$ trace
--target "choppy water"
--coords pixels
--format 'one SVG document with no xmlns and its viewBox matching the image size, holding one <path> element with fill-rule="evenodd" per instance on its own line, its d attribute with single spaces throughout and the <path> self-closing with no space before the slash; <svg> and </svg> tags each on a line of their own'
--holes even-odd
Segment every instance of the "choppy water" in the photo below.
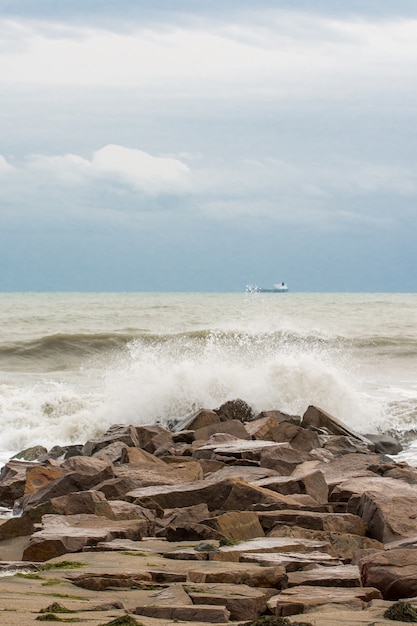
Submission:
<svg viewBox="0 0 417 626">
<path fill-rule="evenodd" d="M 243 398 L 257 411 L 276 408 L 292 414 L 302 414 L 309 404 L 316 404 L 363 433 L 391 430 L 406 434 L 408 445 L 403 457 L 417 465 L 417 294 L 134 294 L 71 294 L 0 294 L 0 461 L 26 446 L 42 443 L 47 446 L 84 441 L 117 422 L 148 423 L 182 417 L 198 407 L 215 408 L 228 399 Z"/>
</svg>

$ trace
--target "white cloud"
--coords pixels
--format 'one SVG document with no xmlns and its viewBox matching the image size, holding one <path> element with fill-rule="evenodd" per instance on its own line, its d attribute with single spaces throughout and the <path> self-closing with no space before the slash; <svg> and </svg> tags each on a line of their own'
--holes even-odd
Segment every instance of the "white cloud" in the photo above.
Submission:
<svg viewBox="0 0 417 626">
<path fill-rule="evenodd" d="M 163 193 L 178 193 L 186 191 L 190 185 L 190 171 L 187 165 L 176 158 L 156 157 L 137 149 L 132 149 L 117 145 L 108 145 L 93 153 L 91 160 L 86 159 L 78 155 L 70 154 L 59 156 L 32 155 L 24 166 L 29 170 L 43 172 L 51 177 L 52 181 L 68 184 L 85 184 L 103 181 L 125 185 L 137 191 L 152 195 Z"/>
<path fill-rule="evenodd" d="M 242 23 L 219 24 L 207 21 L 180 27 L 175 25 L 155 25 L 145 28 L 134 24 L 129 32 L 112 32 L 104 29 L 66 27 L 28 23 L 3 22 L 2 29 L 6 43 L 17 33 L 20 44 L 4 45 L 0 53 L 0 74 L 3 84 L 100 86 L 144 88 L 221 98 L 238 93 L 266 98 L 282 98 L 299 96 L 340 98 L 349 94 L 386 93 L 398 88 L 410 89 L 417 70 L 417 20 L 378 21 L 351 19 L 338 20 L 294 12 L 262 11 L 250 27 Z"/>
</svg>

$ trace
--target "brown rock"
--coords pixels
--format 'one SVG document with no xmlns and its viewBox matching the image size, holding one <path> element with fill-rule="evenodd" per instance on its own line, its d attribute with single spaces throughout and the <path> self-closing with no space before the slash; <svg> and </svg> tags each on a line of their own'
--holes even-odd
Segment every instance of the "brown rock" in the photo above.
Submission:
<svg viewBox="0 0 417 626">
<path fill-rule="evenodd" d="M 300 425 L 305 428 L 325 429 L 331 434 L 351 437 L 365 444 L 370 451 L 374 450 L 374 444 L 370 441 L 325 411 L 317 407 L 310 405 L 304 414 Z"/>
<path fill-rule="evenodd" d="M 229 619 L 234 621 L 243 620 L 253 620 L 266 611 L 266 603 L 269 595 L 264 591 L 245 585 L 237 585 L 221 584 L 217 583 L 209 584 L 202 584 L 184 585 L 184 588 L 187 592 L 193 603 L 197 605 L 218 605 L 225 606 L 230 613 Z"/>
<path fill-rule="evenodd" d="M 217 531 L 221 536 L 231 540 L 241 541 L 265 536 L 264 532 L 259 522 L 258 516 L 255 512 L 243 511 L 232 511 L 212 518 L 205 521 L 204 523 Z"/>
<path fill-rule="evenodd" d="M 107 459 L 113 463 L 117 463 L 121 461 L 122 455 L 124 449 L 128 448 L 127 444 L 120 441 L 113 441 L 107 445 L 96 452 L 92 455 L 94 458 Z"/>
<path fill-rule="evenodd" d="M 211 437 L 214 433 L 224 433 L 232 435 L 237 438 L 242 439 L 251 439 L 244 425 L 238 420 L 230 420 L 230 421 L 211 424 L 208 425 L 195 430 L 195 441 L 203 440 L 205 441 Z"/>
<path fill-rule="evenodd" d="M 283 551 L 282 553 L 278 552 L 262 553 L 242 553 L 240 559 L 242 563 L 256 563 L 262 566 L 273 567 L 280 567 L 285 568 L 286 572 L 291 572 L 311 567 L 312 566 L 321 565 L 329 567 L 342 565 L 341 561 L 329 554 L 317 551 L 299 552 L 288 551 L 288 552 Z M 297 548 L 304 547 L 300 543 Z"/>
<path fill-rule="evenodd" d="M 315 448 L 320 447 L 320 442 L 317 433 L 292 423 L 284 421 L 278 424 L 273 431 L 274 441 L 279 442 L 288 442 L 292 448 L 308 452 Z"/>
<path fill-rule="evenodd" d="M 417 521 L 416 510 L 417 486 L 398 480 L 376 476 L 368 478 L 353 478 L 335 487 L 331 495 L 331 499 L 348 500 L 348 509 L 353 513 L 360 515 L 368 527 L 369 536 L 385 543 L 412 536 L 417 534 Z"/>
<path fill-rule="evenodd" d="M 307 570 L 292 572 L 288 574 L 288 587 L 304 585 L 308 585 L 332 587 L 357 587 L 361 586 L 361 580 L 358 566 L 354 565 L 324 566 L 317 565 L 312 568 Z"/>
<path fill-rule="evenodd" d="M 286 524 L 293 526 L 302 527 L 313 530 L 343 533 L 349 533 L 364 536 L 366 531 L 366 526 L 361 518 L 353 514 L 333 513 L 321 513 L 310 511 L 299 511 L 284 510 L 280 511 L 258 512 L 260 522 L 264 530 L 268 531 L 277 525 Z"/>
<path fill-rule="evenodd" d="M 161 468 L 164 470 L 166 469 L 166 465 L 163 461 L 142 449 L 133 447 L 124 446 L 123 450 L 122 450 L 120 459 L 122 464 L 128 464 L 132 467 L 142 467 Z"/>
<path fill-rule="evenodd" d="M 195 605 L 182 607 L 178 606 L 171 607 L 169 606 L 147 605 L 149 606 L 138 606 L 134 609 L 134 613 L 139 615 L 166 620 L 197 622 L 222 623 L 228 622 L 230 614 L 226 607 L 214 606 L 199 606 Z"/>
<path fill-rule="evenodd" d="M 201 409 L 198 411 L 188 416 L 174 427 L 175 432 L 179 432 L 185 430 L 197 430 L 210 424 L 220 423 L 220 417 L 214 411 L 206 409 Z"/>
<path fill-rule="evenodd" d="M 255 503 L 271 504 L 278 508 L 296 507 L 297 503 L 290 498 L 262 488 L 256 487 L 238 479 L 229 479 L 217 481 L 213 479 L 178 485 L 149 487 L 132 491 L 126 494 L 126 499 L 148 508 L 164 509 L 181 508 L 181 506 L 191 506 L 206 502 L 210 510 L 249 510 Z"/>
<path fill-rule="evenodd" d="M 154 424 L 152 425 L 146 425 L 136 426 L 136 432 L 139 443 L 139 447 L 151 454 L 154 454 L 158 448 L 173 445 L 173 440 L 172 433 L 160 424 Z"/>
<path fill-rule="evenodd" d="M 281 589 L 287 586 L 287 575 L 284 567 L 266 567 L 252 566 L 249 564 L 245 565 L 245 570 L 237 569 L 218 569 L 213 570 L 206 568 L 192 570 L 188 572 L 188 581 L 198 583 L 216 583 L 243 584 L 254 587 Z"/>
<path fill-rule="evenodd" d="M 6 463 L 1 470 L 0 475 L 0 506 L 9 507 L 13 507 L 15 501 L 23 496 L 26 482 L 26 472 L 28 468 L 33 468 L 34 464 L 30 462 L 13 460 Z"/>
<path fill-rule="evenodd" d="M 311 460 L 311 458 L 307 452 L 293 449 L 286 443 L 282 443 L 270 448 L 262 450 L 260 458 L 260 466 L 272 469 L 279 475 L 288 476 L 303 462 Z"/>
<path fill-rule="evenodd" d="M 121 573 L 111 574 L 84 573 L 80 575 L 71 575 L 66 577 L 71 581 L 71 583 L 81 588 L 96 591 L 102 591 L 114 588 L 128 588 L 137 587 L 147 582 L 152 582 L 152 578 L 151 574 L 147 572 L 129 573 L 119 572 Z"/>
<path fill-rule="evenodd" d="M 314 471 L 312 472 L 307 472 L 303 475 L 284 477 L 280 476 L 276 477 L 271 477 L 256 481 L 256 486 L 264 487 L 285 495 L 304 494 L 310 495 L 318 504 L 327 503 L 328 497 L 328 486 L 321 471 Z"/>
<path fill-rule="evenodd" d="M 366 586 L 373 586 L 380 590 L 385 600 L 396 600 L 404 598 L 411 598 L 417 596 L 417 549 L 393 549 L 386 551 L 376 552 L 365 557 L 361 560 L 359 565 L 361 572 L 362 584 Z"/>
<path fill-rule="evenodd" d="M 61 466 L 62 469 L 69 472 L 76 472 L 78 479 L 84 490 L 91 488 L 103 481 L 114 477 L 113 467 L 111 461 L 107 459 L 91 458 L 80 456 L 73 456 L 63 462 Z"/>
<path fill-rule="evenodd" d="M 65 516 L 57 515 L 45 515 L 42 519 L 42 529 L 31 536 L 30 542 L 23 554 L 23 560 L 42 561 L 67 553 L 81 551 L 86 545 L 94 545 L 101 541 L 108 541 L 115 538 L 123 538 L 137 540 L 141 539 L 144 525 L 143 520 L 113 521 L 95 515 L 83 514 Z"/>
<path fill-rule="evenodd" d="M 24 495 L 27 495 L 38 491 L 53 481 L 61 477 L 66 473 L 61 467 L 45 466 L 38 465 L 31 468 L 28 468 L 26 472 L 26 479 Z"/>
<path fill-rule="evenodd" d="M 101 437 L 90 440 L 85 443 L 82 449 L 82 455 L 87 456 L 92 456 L 100 450 L 117 441 L 123 443 L 131 447 L 140 447 L 135 427 L 131 425 L 123 425 L 114 425 Z"/>
<path fill-rule="evenodd" d="M 270 610 L 278 616 L 287 616 L 305 612 L 319 606 L 331 603 L 345 605 L 359 610 L 365 608 L 366 603 L 375 598 L 380 598 L 381 596 L 378 590 L 371 588 L 344 588 L 326 587 L 300 586 L 283 590 L 282 592 L 268 601 L 268 606 Z"/>
<path fill-rule="evenodd" d="M 242 422 L 242 423 L 251 421 L 254 417 L 254 414 L 250 406 L 244 401 L 240 399 L 228 401 L 223 404 L 217 409 L 215 409 L 215 412 L 219 417 L 222 422 L 230 420 L 238 420 Z"/>
</svg>

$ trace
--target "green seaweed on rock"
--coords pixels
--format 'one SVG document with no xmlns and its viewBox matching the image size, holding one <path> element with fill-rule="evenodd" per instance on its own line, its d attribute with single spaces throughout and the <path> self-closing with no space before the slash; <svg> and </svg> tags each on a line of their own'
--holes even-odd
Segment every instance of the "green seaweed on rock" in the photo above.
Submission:
<svg viewBox="0 0 417 626">
<path fill-rule="evenodd" d="M 411 622 L 417 623 L 417 610 L 408 602 L 400 601 L 393 604 L 390 608 L 385 611 L 384 616 L 386 618 L 394 621 Z"/>
<path fill-rule="evenodd" d="M 297 622 L 291 621 L 285 617 L 279 617 L 271 615 L 263 615 L 253 621 L 238 625 L 241 626 L 312 626 L 311 622 Z"/>
<path fill-rule="evenodd" d="M 117 618 L 111 621 L 101 625 L 102 626 L 142 626 L 144 625 L 140 622 L 139 622 L 134 618 L 130 615 L 126 615 Z"/>
</svg>

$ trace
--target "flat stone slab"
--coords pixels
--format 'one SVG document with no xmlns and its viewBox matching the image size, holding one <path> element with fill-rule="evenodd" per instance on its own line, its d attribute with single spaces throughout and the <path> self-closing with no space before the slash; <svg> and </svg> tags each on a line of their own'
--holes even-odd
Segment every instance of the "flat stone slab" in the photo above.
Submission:
<svg viewBox="0 0 417 626">
<path fill-rule="evenodd" d="M 337 566 L 317 566 L 312 569 L 292 572 L 288 574 L 288 587 L 292 587 L 302 585 L 309 585 L 333 587 L 360 587 L 361 581 L 359 567 L 355 565 L 341 565 Z"/>
<path fill-rule="evenodd" d="M 230 620 L 235 621 L 242 620 L 255 619 L 261 614 L 265 612 L 267 600 L 272 594 L 243 584 L 220 584 L 185 584 L 184 589 L 192 600 L 194 604 L 203 605 L 220 605 L 225 606 L 230 612 Z"/>
<path fill-rule="evenodd" d="M 133 610 L 134 614 L 160 619 L 167 620 L 195 622 L 224 623 L 229 622 L 230 612 L 223 606 L 199 606 L 195 605 L 189 606 L 158 606 L 154 605 L 148 606 L 143 606 L 139 605 Z"/>
<path fill-rule="evenodd" d="M 344 604 L 359 609 L 364 608 L 366 603 L 373 599 L 381 599 L 381 594 L 377 589 L 368 587 L 350 588 L 320 587 L 308 586 L 299 586 L 283 590 L 280 594 L 271 598 L 267 603 L 268 607 L 272 613 L 278 616 L 287 616 L 306 612 L 311 609 L 318 606 L 328 604 Z"/>
<path fill-rule="evenodd" d="M 272 567 L 284 567 L 287 572 L 290 572 L 305 568 L 307 566 L 316 564 L 321 565 L 337 566 L 342 565 L 342 561 L 328 554 L 320 552 L 306 552 L 302 553 L 291 552 L 287 553 L 245 553 L 241 555 L 241 562 L 250 563 L 257 563 L 261 565 Z"/>
<path fill-rule="evenodd" d="M 288 537 L 265 537 L 241 542 L 232 546 L 225 546 L 221 547 L 216 551 L 210 553 L 210 560 L 237 561 L 241 560 L 241 555 L 247 553 L 265 553 L 306 552 L 316 550 L 324 550 L 329 546 L 326 542 Z"/>
</svg>

